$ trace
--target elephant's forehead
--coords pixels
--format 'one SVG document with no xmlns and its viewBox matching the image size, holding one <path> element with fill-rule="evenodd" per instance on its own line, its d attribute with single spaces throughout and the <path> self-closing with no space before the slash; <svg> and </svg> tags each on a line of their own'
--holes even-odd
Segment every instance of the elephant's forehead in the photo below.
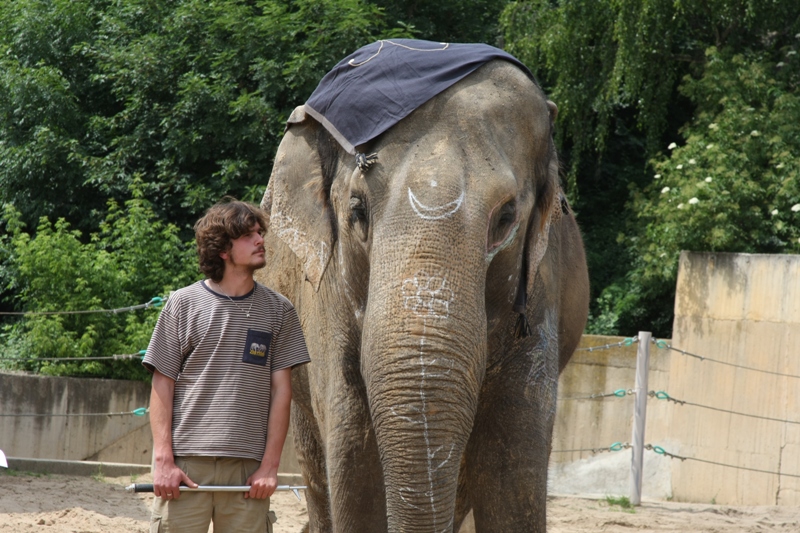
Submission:
<svg viewBox="0 0 800 533">
<path fill-rule="evenodd" d="M 484 150 L 487 156 L 500 151 L 514 151 L 520 155 L 519 150 L 535 150 L 540 147 L 546 148 L 549 135 L 549 113 L 544 96 L 520 70 L 507 63 L 496 61 L 485 66 L 428 102 L 398 124 L 389 132 L 390 136 L 400 138 L 409 142 L 424 141 L 428 147 L 439 151 L 445 148 L 460 145 L 469 153 Z"/>
<path fill-rule="evenodd" d="M 425 104 L 386 133 L 373 148 L 379 155 L 379 159 L 391 175 L 398 177 L 408 173 L 424 180 L 428 173 L 462 174 L 466 180 L 471 175 L 485 176 L 506 174 L 510 179 L 523 179 L 532 168 L 531 161 L 547 159 L 549 145 L 549 112 L 543 95 L 523 73 L 507 63 L 495 62 L 484 67 Z"/>
</svg>

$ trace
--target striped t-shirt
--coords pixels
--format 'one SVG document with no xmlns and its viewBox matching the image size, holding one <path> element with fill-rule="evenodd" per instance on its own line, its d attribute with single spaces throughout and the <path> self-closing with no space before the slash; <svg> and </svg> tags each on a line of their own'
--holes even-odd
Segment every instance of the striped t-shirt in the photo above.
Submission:
<svg viewBox="0 0 800 533">
<path fill-rule="evenodd" d="M 258 283 L 249 294 L 231 299 L 213 291 L 202 281 L 176 291 L 170 296 L 160 315 L 143 362 L 150 371 L 155 370 L 176 381 L 173 404 L 172 430 L 173 452 L 174 456 L 206 456 L 250 458 L 261 461 L 265 449 L 270 405 L 271 373 L 310 361 L 296 311 L 286 298 Z"/>
</svg>

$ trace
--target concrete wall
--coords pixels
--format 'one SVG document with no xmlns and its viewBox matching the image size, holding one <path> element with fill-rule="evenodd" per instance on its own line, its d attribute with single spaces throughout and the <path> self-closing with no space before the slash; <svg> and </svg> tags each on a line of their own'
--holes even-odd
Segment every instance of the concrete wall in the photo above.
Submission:
<svg viewBox="0 0 800 533">
<path fill-rule="evenodd" d="M 562 450 L 589 450 L 609 447 L 616 442 L 626 444 L 632 441 L 633 396 L 586 399 L 592 395 L 610 393 L 620 389 L 627 391 L 635 387 L 637 343 L 608 349 L 603 346 L 621 343 L 626 338 L 584 335 L 578 349 L 561 375 L 559 382 L 559 398 L 549 475 L 549 491 L 555 493 L 630 496 L 631 449 L 611 452 L 594 453 L 590 451 L 566 452 Z M 663 499 L 671 498 L 670 463 L 664 457 L 651 452 L 645 452 L 644 461 L 642 493 L 645 497 Z M 647 410 L 645 442 L 667 448 L 671 441 L 668 430 L 669 408 L 664 402 L 649 400 Z M 668 390 L 670 381 L 670 352 L 650 344 L 649 389 L 655 391 Z"/>
<path fill-rule="evenodd" d="M 764 417 L 800 422 L 800 379 L 752 371 L 729 365 L 741 365 L 800 377 L 800 256 L 696 253 L 683 253 L 680 260 L 673 331 L 673 345 L 689 352 L 728 363 L 720 364 L 674 353 L 670 365 L 671 396 L 697 404 Z M 693 458 L 796 476 L 800 475 L 800 425 L 741 416 L 687 405 L 672 409 L 670 420 L 671 437 L 680 445 L 674 453 Z M 721 504 L 764 505 L 800 505 L 800 479 L 713 465 L 688 460 L 672 462 L 674 499 L 682 501 L 714 501 Z"/>
<path fill-rule="evenodd" d="M 152 436 L 148 416 L 44 416 L 38 417 L 0 416 L 0 449 L 9 457 L 66 460 L 75 460 L 150 465 L 152 457 Z M 130 412 L 140 407 L 149 407 L 150 385 L 143 382 L 78 378 L 66 378 L 19 374 L 0 373 L 0 415 L 40 413 L 56 414 L 77 413 L 107 413 Z M 281 459 L 281 473 L 300 473 L 299 465 L 295 455 L 291 429 Z"/>
<path fill-rule="evenodd" d="M 152 452 L 152 444 L 148 416 L 5 416 L 23 414 L 111 413 L 128 412 L 149 405 L 149 385 L 141 382 L 94 379 L 67 378 L 0 373 L 0 415 L 0 447 L 8 457 L 60 459 L 149 464 Z"/>
</svg>

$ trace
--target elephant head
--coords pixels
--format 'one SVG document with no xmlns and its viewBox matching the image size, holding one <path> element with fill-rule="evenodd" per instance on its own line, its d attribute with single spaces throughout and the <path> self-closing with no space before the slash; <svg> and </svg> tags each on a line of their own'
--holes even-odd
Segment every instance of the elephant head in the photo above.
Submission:
<svg viewBox="0 0 800 533">
<path fill-rule="evenodd" d="M 486 395 L 487 369 L 500 369 L 515 351 L 533 353 L 533 348 L 565 334 L 559 314 L 564 288 L 556 279 L 560 259 L 548 253 L 550 243 L 561 238 L 554 228 L 562 214 L 557 155 L 551 136 L 557 108 L 522 70 L 505 61 L 492 61 L 415 110 L 385 133 L 355 150 L 360 154 L 375 155 L 373 163 L 346 151 L 302 105 L 292 113 L 262 205 L 270 214 L 269 245 L 277 259 L 265 270 L 266 282 L 287 295 L 299 310 L 312 356 L 299 407 L 315 418 L 314 431 L 327 458 L 326 476 L 336 476 L 341 461 L 353 448 L 330 443 L 353 442 L 338 434 L 357 426 L 363 441 L 374 440 L 380 472 L 373 478 L 383 485 L 373 490 L 383 501 L 377 504 L 389 531 L 448 531 L 457 526 L 457 483 L 482 397 Z M 559 372 L 559 342 L 571 353 L 578 339 L 560 340 L 541 352 L 541 365 L 549 388 Z M 534 325 L 534 339 L 520 339 L 513 331 L 520 315 Z M 363 392 L 364 417 L 351 408 L 336 408 Z M 333 479 L 328 489 L 334 501 L 342 490 Z M 326 513 L 347 514 L 332 501 Z M 301 276 L 294 277 L 288 256 L 293 256 Z M 545 394 L 554 411 L 554 388 Z M 583 328 L 580 312 L 572 330 Z"/>
</svg>

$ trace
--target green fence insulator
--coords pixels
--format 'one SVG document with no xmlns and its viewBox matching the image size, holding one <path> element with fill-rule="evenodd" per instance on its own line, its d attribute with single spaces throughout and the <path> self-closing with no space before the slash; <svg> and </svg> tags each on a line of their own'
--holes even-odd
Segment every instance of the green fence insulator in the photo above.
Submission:
<svg viewBox="0 0 800 533">
<path fill-rule="evenodd" d="M 613 392 L 614 396 L 619 397 L 624 397 L 627 393 L 628 392 L 624 389 L 619 389 Z"/>
<path fill-rule="evenodd" d="M 623 345 L 626 346 L 630 346 L 633 344 L 634 340 L 634 338 L 626 338 L 625 340 L 624 338 Z"/>
<path fill-rule="evenodd" d="M 156 307 L 157 308 L 162 306 L 163 302 L 163 298 L 159 297 L 153 297 L 149 303 L 152 307 Z"/>
<path fill-rule="evenodd" d="M 655 393 L 655 397 L 660 400 L 667 400 L 670 398 L 668 394 L 665 392 L 663 391 L 659 391 Z"/>
<path fill-rule="evenodd" d="M 663 455 L 667 454 L 666 453 L 666 452 L 662 447 L 658 446 L 653 446 L 652 449 L 655 453 Z"/>
<path fill-rule="evenodd" d="M 146 355 L 146 351 L 144 348 L 142 351 L 141 349 L 138 353 L 142 358 Z"/>
<path fill-rule="evenodd" d="M 669 346 L 667 342 L 663 340 L 659 340 L 655 341 L 656 346 L 661 349 L 668 349 Z"/>
<path fill-rule="evenodd" d="M 138 408 L 131 412 L 136 416 L 145 416 L 145 415 L 148 411 L 148 409 L 143 407 L 139 408 Z"/>
<path fill-rule="evenodd" d="M 620 442 L 615 442 L 609 447 L 610 451 L 621 451 L 623 448 L 623 444 Z"/>
</svg>

